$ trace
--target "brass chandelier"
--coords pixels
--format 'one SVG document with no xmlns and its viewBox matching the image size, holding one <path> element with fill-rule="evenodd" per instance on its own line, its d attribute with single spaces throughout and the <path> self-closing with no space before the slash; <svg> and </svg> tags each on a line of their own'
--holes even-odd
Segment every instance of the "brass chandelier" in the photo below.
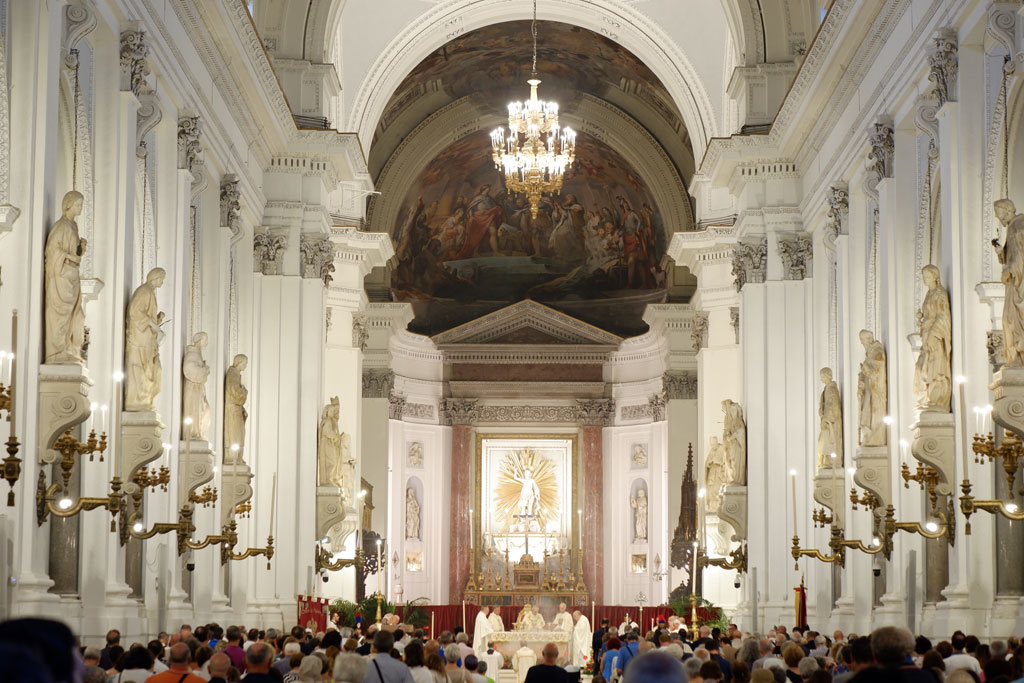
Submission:
<svg viewBox="0 0 1024 683">
<path fill-rule="evenodd" d="M 561 189 L 564 176 L 575 159 L 575 132 L 570 128 L 560 128 L 557 102 L 538 100 L 538 87 L 541 82 L 537 76 L 537 4 L 534 0 L 531 30 L 533 41 L 532 77 L 527 81 L 531 88 L 530 99 L 525 102 L 513 102 L 508 105 L 508 136 L 502 126 L 491 132 L 492 155 L 496 168 L 504 173 L 506 186 L 509 191 L 525 194 L 530 204 L 531 218 L 537 218 L 540 199 L 543 194 L 558 193 Z"/>
</svg>

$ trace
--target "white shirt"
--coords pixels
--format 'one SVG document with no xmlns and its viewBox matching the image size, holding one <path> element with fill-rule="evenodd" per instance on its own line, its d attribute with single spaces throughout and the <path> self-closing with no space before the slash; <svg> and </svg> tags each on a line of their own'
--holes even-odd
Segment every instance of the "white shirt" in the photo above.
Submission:
<svg viewBox="0 0 1024 683">
<path fill-rule="evenodd" d="M 947 674 L 958 669 L 967 669 L 975 673 L 981 673 L 981 669 L 980 664 L 977 659 L 970 655 L 962 653 L 958 653 L 947 657 L 944 661 Z"/>
<path fill-rule="evenodd" d="M 434 683 L 434 679 L 429 669 L 424 666 L 419 666 L 417 667 L 410 667 L 409 671 L 413 679 L 414 683 Z"/>
</svg>

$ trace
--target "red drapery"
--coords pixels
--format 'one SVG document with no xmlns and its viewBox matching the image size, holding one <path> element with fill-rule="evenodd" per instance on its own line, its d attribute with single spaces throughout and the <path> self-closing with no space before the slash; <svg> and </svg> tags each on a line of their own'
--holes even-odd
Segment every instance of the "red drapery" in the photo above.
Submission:
<svg viewBox="0 0 1024 683">
<path fill-rule="evenodd" d="M 650 607 L 599 605 L 568 606 L 569 613 L 578 609 L 590 619 L 592 629 L 597 630 L 603 617 L 609 619 L 610 625 L 617 628 L 625 619 L 626 614 L 646 632 L 657 623 L 660 618 L 666 619 L 675 612 L 669 607 L 665 606 Z M 430 605 L 418 607 L 427 614 L 428 621 L 425 628 L 431 637 L 435 637 L 444 631 L 451 631 L 457 626 L 462 626 L 467 632 L 472 633 L 477 614 L 481 609 L 479 605 L 465 603 L 463 612 L 463 604 L 449 605 Z M 504 622 L 506 630 L 510 630 L 521 610 L 522 606 L 501 606 L 496 609 Z M 553 615 L 553 608 L 546 607 L 541 610 L 549 621 Z M 402 617 L 405 609 L 399 607 L 397 614 Z M 433 616 L 433 632 L 431 628 L 430 616 Z"/>
</svg>

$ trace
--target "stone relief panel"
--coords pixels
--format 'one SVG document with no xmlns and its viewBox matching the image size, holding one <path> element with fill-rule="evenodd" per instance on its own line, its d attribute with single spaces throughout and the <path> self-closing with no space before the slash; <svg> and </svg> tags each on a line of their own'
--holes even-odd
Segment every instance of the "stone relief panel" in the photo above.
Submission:
<svg viewBox="0 0 1024 683">
<path fill-rule="evenodd" d="M 424 454 L 423 443 L 419 441 L 409 442 L 407 449 L 407 459 L 406 463 L 408 467 L 415 468 L 420 468 L 423 466 Z"/>
</svg>

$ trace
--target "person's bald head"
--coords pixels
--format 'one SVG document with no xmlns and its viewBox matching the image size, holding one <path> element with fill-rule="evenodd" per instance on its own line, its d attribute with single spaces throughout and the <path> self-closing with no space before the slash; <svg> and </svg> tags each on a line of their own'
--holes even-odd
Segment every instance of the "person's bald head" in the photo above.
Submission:
<svg viewBox="0 0 1024 683">
<path fill-rule="evenodd" d="M 221 651 L 213 655 L 209 661 L 208 669 L 211 677 L 220 677 L 226 679 L 230 668 L 232 664 L 230 657 Z"/>
<path fill-rule="evenodd" d="M 559 651 L 558 646 L 554 643 L 547 643 L 542 650 L 542 656 L 546 664 L 555 664 L 556 661 L 559 655 Z"/>
<path fill-rule="evenodd" d="M 180 642 L 170 647 L 168 655 L 168 660 L 169 668 L 173 670 L 188 671 L 189 669 L 188 665 L 191 660 L 191 650 L 186 643 Z"/>
<path fill-rule="evenodd" d="M 249 647 L 245 654 L 247 673 L 268 673 L 271 665 L 272 655 L 272 649 L 265 643 L 257 642 Z"/>
</svg>

